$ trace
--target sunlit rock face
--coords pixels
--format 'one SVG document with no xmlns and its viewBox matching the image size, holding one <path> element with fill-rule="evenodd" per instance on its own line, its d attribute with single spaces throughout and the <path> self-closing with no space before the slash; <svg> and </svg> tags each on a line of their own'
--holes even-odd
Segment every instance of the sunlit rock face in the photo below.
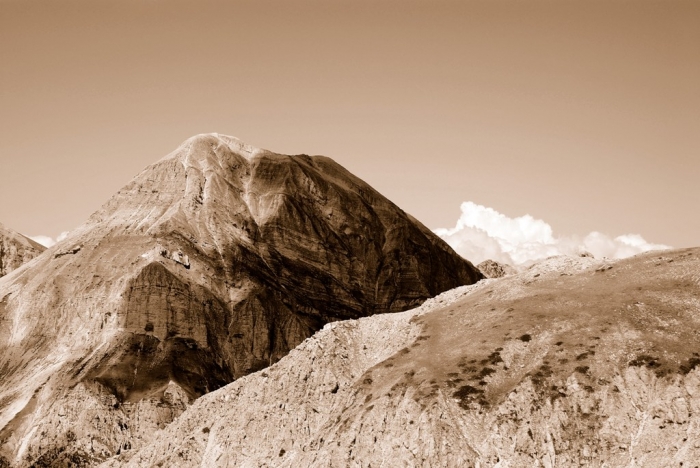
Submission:
<svg viewBox="0 0 700 468">
<path fill-rule="evenodd" d="M 45 247 L 30 239 L 18 233 L 11 230 L 0 224 L 0 277 L 4 276 L 14 270 L 33 259 L 44 251 Z"/>
<path fill-rule="evenodd" d="M 281 155 L 248 146 L 233 137 L 202 135 L 189 139 L 174 152 L 139 174 L 69 237 L 43 254 L 30 266 L 0 281 L 0 455 L 12 465 L 50 466 L 77 462 L 92 464 L 115 454 L 135 449 L 184 410 L 191 401 L 238 378 L 272 364 L 328 322 L 408 309 L 443 291 L 480 280 L 483 276 L 472 264 L 455 254 L 442 240 L 359 179 L 328 158 Z"/>
<path fill-rule="evenodd" d="M 477 267 L 483 275 L 487 278 L 499 278 L 517 273 L 516 269 L 510 265 L 504 263 L 500 263 L 493 260 L 488 259 L 478 264 Z"/>
<path fill-rule="evenodd" d="M 263 466 L 288 467 L 374 467 L 378 466 L 455 467 L 469 466 L 554 467 L 697 466 L 700 455 L 700 339 L 698 335 L 700 284 L 700 248 L 649 253 L 613 262 L 586 257 L 554 257 L 538 263 L 523 272 L 447 291 L 414 310 L 329 324 L 273 366 L 205 395 L 140 450 L 123 453 L 105 463 L 111 467 L 173 466 L 190 467 Z"/>
</svg>

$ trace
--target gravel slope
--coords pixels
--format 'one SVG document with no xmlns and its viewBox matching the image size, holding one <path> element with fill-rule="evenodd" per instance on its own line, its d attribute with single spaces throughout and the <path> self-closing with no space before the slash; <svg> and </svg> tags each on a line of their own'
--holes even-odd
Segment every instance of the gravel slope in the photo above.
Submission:
<svg viewBox="0 0 700 468">
<path fill-rule="evenodd" d="M 138 453 L 111 460 L 107 466 L 330 466 L 334 467 L 431 466 L 609 466 L 696 466 L 700 453 L 700 248 L 650 253 L 615 262 L 560 257 L 548 259 L 519 274 L 448 292 L 413 311 L 332 324 L 306 341 L 276 365 L 203 397 Z"/>
</svg>

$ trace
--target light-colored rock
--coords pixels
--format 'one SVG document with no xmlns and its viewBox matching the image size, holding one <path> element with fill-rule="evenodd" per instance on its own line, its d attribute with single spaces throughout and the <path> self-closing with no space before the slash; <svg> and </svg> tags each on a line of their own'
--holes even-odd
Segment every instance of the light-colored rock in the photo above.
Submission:
<svg viewBox="0 0 700 468">
<path fill-rule="evenodd" d="M 16 232 L 11 230 L 0 224 L 0 277 L 4 276 L 41 254 L 45 249 L 45 247 L 30 239 Z"/>
<path fill-rule="evenodd" d="M 486 278 L 499 278 L 504 276 L 511 275 L 517 273 L 516 269 L 510 265 L 504 263 L 500 263 L 490 259 L 484 261 L 477 265 L 477 267 Z"/>
<path fill-rule="evenodd" d="M 275 362 L 328 322 L 405 310 L 445 290 L 477 281 L 482 275 L 430 231 L 328 157 L 285 156 L 251 147 L 234 138 L 214 134 L 192 137 L 170 155 L 144 170 L 67 238 L 28 267 L 0 280 L 0 455 L 16 466 L 93 462 L 114 454 L 132 451 L 181 412 L 189 401 Z"/>
<path fill-rule="evenodd" d="M 137 453 L 110 460 L 103 466 L 146 466 L 213 467 L 225 466 L 326 467 L 413 466 L 436 467 L 473 466 L 546 466 L 647 467 L 694 466 L 700 458 L 699 339 L 697 334 L 700 261 L 700 248 L 663 252 L 669 258 L 661 266 L 653 253 L 615 262 L 612 270 L 597 272 L 602 263 L 589 258 L 547 260 L 520 274 L 446 292 L 413 311 L 336 323 L 326 327 L 271 367 L 202 397 Z M 648 308 L 627 307 L 642 301 Z"/>
</svg>

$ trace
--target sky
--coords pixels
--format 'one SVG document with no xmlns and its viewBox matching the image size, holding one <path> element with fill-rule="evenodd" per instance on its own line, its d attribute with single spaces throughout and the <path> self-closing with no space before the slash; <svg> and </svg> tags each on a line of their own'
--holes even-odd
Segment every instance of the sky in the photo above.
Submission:
<svg viewBox="0 0 700 468">
<path fill-rule="evenodd" d="M 479 212 L 513 229 L 547 225 L 535 242 L 562 245 L 576 239 L 580 248 L 591 234 L 609 242 L 680 247 L 700 245 L 700 1 L 507 1 L 326 0 L 322 1 L 0 0 L 0 222 L 27 235 L 55 237 L 76 227 L 143 168 L 164 156 L 193 134 L 215 132 L 235 136 L 252 145 L 287 154 L 322 154 L 333 158 L 432 229 L 452 238 Z M 491 238 L 498 232 L 478 224 L 470 227 Z M 516 255 L 501 243 L 500 254 Z M 510 233 L 508 239 L 534 240 Z M 510 221 L 530 218 L 534 224 Z"/>
</svg>

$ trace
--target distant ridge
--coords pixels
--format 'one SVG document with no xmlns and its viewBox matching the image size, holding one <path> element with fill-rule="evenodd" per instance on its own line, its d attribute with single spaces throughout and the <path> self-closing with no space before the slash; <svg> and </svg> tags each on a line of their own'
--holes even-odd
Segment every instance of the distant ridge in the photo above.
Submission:
<svg viewBox="0 0 700 468">
<path fill-rule="evenodd" d="M 46 248 L 40 244 L 19 233 L 9 229 L 0 223 L 0 277 L 5 275 L 16 269 L 42 253 Z"/>
</svg>

